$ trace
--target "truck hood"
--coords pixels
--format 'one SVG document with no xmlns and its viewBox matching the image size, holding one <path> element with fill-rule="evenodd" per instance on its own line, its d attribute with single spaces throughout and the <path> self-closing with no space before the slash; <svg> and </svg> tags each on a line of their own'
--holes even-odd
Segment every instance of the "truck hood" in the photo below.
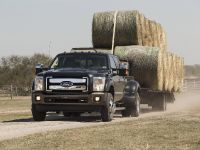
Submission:
<svg viewBox="0 0 200 150">
<path fill-rule="evenodd" d="M 53 69 L 46 71 L 43 72 L 38 74 L 39 76 L 43 76 L 48 77 L 46 76 L 59 77 L 81 77 L 96 76 L 106 76 L 104 75 L 108 74 L 108 70 L 94 70 L 84 69 L 70 68 L 68 69 L 65 68 L 61 69 Z"/>
</svg>

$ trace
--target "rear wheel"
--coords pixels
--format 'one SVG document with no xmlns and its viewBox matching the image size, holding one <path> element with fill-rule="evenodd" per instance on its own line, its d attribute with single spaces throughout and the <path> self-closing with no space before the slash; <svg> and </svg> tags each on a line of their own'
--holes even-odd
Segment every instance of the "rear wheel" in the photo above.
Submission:
<svg viewBox="0 0 200 150">
<path fill-rule="evenodd" d="M 137 98 L 129 100 L 125 105 L 125 110 L 122 111 L 121 114 L 122 112 L 122 117 L 131 117 L 129 116 L 134 117 L 138 117 L 140 113 L 140 98 L 138 93 L 137 92 L 136 97 Z"/>
<path fill-rule="evenodd" d="M 114 109 L 115 106 L 112 94 L 110 93 L 108 93 L 108 96 L 106 101 L 106 105 L 103 106 L 101 112 L 101 117 L 103 122 L 108 122 L 112 120 L 113 119 L 114 111 L 115 107 Z"/>
<path fill-rule="evenodd" d="M 33 120 L 36 121 L 44 121 L 46 117 L 46 112 L 41 112 L 36 109 L 36 105 L 32 104 L 32 112 Z"/>
</svg>

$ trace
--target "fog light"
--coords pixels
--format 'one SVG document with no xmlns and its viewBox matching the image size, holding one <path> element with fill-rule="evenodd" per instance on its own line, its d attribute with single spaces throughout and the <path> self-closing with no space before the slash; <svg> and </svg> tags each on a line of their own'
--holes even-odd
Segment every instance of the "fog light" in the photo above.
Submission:
<svg viewBox="0 0 200 150">
<path fill-rule="evenodd" d="M 100 101 L 100 97 L 98 96 L 99 97 L 95 97 L 95 101 L 98 102 Z"/>
<path fill-rule="evenodd" d="M 39 101 L 41 100 L 41 97 L 40 96 L 36 96 L 36 100 Z"/>
</svg>

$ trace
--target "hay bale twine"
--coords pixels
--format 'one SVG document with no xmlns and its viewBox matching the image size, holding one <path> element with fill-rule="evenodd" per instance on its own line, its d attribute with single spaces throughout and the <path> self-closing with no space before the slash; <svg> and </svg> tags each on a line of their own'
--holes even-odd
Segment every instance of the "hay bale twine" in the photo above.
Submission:
<svg viewBox="0 0 200 150">
<path fill-rule="evenodd" d="M 138 33 L 142 31 L 141 30 L 139 23 L 139 12 L 137 11 L 118 11 L 116 18 L 116 22 L 115 41 L 115 45 L 140 45 L 142 44 L 142 40 L 141 33 Z M 92 37 L 93 47 L 96 48 L 111 48 L 112 46 L 113 27 L 114 25 L 114 17 L 115 11 L 110 11 L 112 12 L 105 12 L 95 13 L 93 17 L 92 32 Z"/>
<path fill-rule="evenodd" d="M 137 46 L 117 46 L 115 49 L 115 55 L 119 56 L 120 59 L 125 59 L 129 61 L 130 65 L 130 75 L 134 76 L 135 79 L 140 83 L 141 87 L 145 88 L 149 88 L 153 90 L 158 90 L 162 91 L 163 89 L 163 53 L 160 49 L 155 47 Z"/>
</svg>

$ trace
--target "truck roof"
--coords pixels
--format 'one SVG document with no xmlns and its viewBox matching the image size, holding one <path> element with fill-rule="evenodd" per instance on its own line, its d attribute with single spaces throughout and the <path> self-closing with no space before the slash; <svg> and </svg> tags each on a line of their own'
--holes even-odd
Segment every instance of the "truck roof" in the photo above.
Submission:
<svg viewBox="0 0 200 150">
<path fill-rule="evenodd" d="M 87 52 L 94 53 L 99 53 L 108 54 L 112 54 L 112 53 L 111 49 L 101 49 L 97 48 L 99 49 L 93 48 L 89 48 L 91 47 L 87 48 L 72 48 L 71 52 L 76 52 L 89 53 Z"/>
</svg>

